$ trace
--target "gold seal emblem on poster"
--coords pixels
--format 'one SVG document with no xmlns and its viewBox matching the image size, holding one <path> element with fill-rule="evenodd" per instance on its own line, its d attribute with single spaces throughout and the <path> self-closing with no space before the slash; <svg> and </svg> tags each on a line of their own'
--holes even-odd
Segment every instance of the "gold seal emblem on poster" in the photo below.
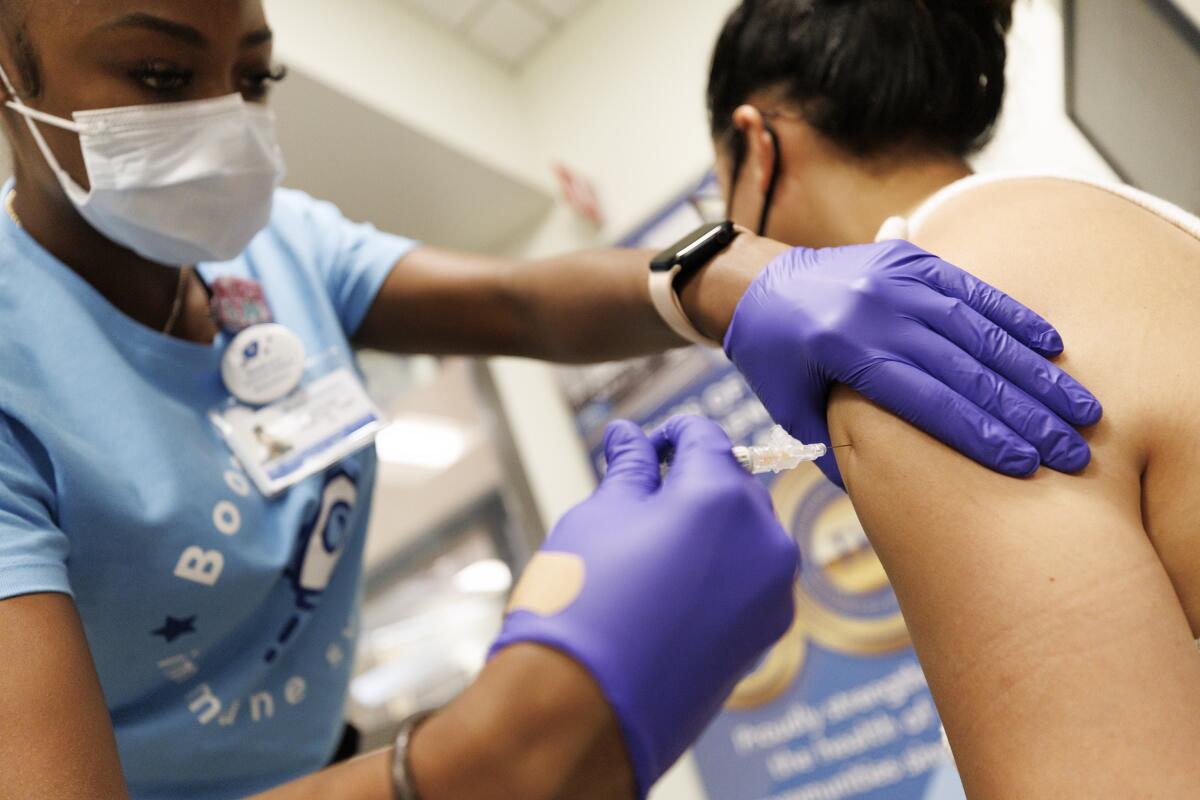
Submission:
<svg viewBox="0 0 1200 800">
<path fill-rule="evenodd" d="M 764 658 L 758 668 L 738 685 L 728 703 L 730 709 L 748 709 L 763 706 L 782 694 L 797 679 L 804 662 L 808 640 L 830 650 L 850 655 L 865 656 L 893 653 L 909 645 L 910 639 L 897 602 L 882 566 L 866 536 L 847 495 L 827 480 L 814 464 L 784 474 L 772 485 L 772 496 L 782 524 L 797 540 L 805 561 L 795 588 L 797 613 L 792 627 Z"/>
</svg>

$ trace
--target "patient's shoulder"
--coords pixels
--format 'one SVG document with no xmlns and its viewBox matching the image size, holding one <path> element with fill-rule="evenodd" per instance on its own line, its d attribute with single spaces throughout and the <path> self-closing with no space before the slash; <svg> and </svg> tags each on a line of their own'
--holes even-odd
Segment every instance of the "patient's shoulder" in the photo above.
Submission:
<svg viewBox="0 0 1200 800">
<path fill-rule="evenodd" d="M 1142 442 L 1157 418 L 1189 412 L 1200 399 L 1200 328 L 1192 312 L 1200 297 L 1200 241 L 1153 213 L 1120 196 L 1097 187 L 1059 179 L 1037 178 L 985 183 L 956 196 L 939 207 L 913 235 L 914 242 L 1000 288 L 1049 319 L 1062 333 L 1068 349 L 1060 364 L 1100 396 L 1109 417 L 1120 420 L 1120 430 Z"/>
<path fill-rule="evenodd" d="M 1006 285 L 1014 294 L 1023 289 L 1038 296 L 1038 303 L 1058 305 L 1066 314 L 1086 307 L 1093 311 L 1097 299 L 1125 298 L 1111 309 L 1115 317 L 1144 309 L 1145 302 L 1154 301 L 1164 305 L 1183 302 L 1180 291 L 1200 292 L 1199 242 L 1177 226 L 1124 197 L 1084 183 L 1052 178 L 1025 178 L 982 183 L 943 202 L 912 235 L 915 242 L 950 260 L 962 262 L 984 279 Z M 1105 317 L 1091 312 L 1090 317 L 1102 322 Z M 1132 304 L 1143 300 L 1143 309 Z"/>
<path fill-rule="evenodd" d="M 1030 179 L 984 184 L 954 197 L 936 210 L 913 236 L 915 243 L 989 282 L 1044 316 L 1061 332 L 1067 349 L 1057 363 L 1097 395 L 1106 409 L 1102 423 L 1085 433 L 1094 457 L 1082 480 L 1063 480 L 1063 475 L 1041 475 L 1039 479 L 1069 492 L 1084 491 L 1098 504 L 1117 503 L 1143 526 L 1167 570 L 1196 632 L 1200 635 L 1200 562 L 1194 543 L 1196 514 L 1200 512 L 1200 417 L 1194 410 L 1200 403 L 1200 329 L 1193 312 L 1200 299 L 1200 242 L 1179 228 L 1126 199 L 1099 188 L 1055 179 Z M 855 448 L 859 459 L 910 476 L 902 463 L 888 464 L 889 453 L 929 452 L 933 445 L 922 436 L 847 392 L 835 394 L 830 416 L 832 434 L 873 443 L 877 451 L 867 460 L 868 447 Z M 996 483 L 979 470 L 955 468 L 960 458 L 944 451 L 937 455 L 941 473 L 976 482 L 978 491 L 1012 493 L 1012 502 L 1034 486 L 1026 482 Z M 864 479 L 851 464 L 846 480 Z"/>
</svg>

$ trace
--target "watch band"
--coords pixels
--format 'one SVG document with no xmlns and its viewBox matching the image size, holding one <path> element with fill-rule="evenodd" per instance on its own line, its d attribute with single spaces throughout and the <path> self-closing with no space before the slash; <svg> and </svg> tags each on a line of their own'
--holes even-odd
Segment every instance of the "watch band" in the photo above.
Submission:
<svg viewBox="0 0 1200 800">
<path fill-rule="evenodd" d="M 683 267 L 678 264 L 668 271 L 650 271 L 649 288 L 651 300 L 656 310 L 665 323 L 679 336 L 692 343 L 706 347 L 721 348 L 723 344 L 705 336 L 693 325 L 687 316 L 673 284 Z"/>
<path fill-rule="evenodd" d="M 392 769 L 393 788 L 395 800 L 421 800 L 410 772 L 408 754 L 411 737 L 417 728 L 433 714 L 436 710 L 425 710 L 409 716 L 401 723 L 395 740 Z"/>
</svg>

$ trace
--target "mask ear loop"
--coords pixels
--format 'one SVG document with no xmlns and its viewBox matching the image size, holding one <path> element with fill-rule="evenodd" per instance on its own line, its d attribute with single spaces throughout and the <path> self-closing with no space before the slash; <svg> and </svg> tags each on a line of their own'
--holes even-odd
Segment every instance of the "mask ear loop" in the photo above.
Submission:
<svg viewBox="0 0 1200 800">
<path fill-rule="evenodd" d="M 774 154 L 771 175 L 764 198 L 764 203 L 757 232 L 758 236 L 765 236 L 773 201 L 782 171 L 782 156 L 778 141 L 778 135 L 772 126 L 765 124 L 764 128 L 770 138 Z M 747 150 L 745 135 L 735 128 L 731 132 L 733 140 L 733 167 L 731 173 L 728 195 L 726 202 L 727 215 L 731 215 L 736 190 L 744 164 Z"/>
<path fill-rule="evenodd" d="M 4 67 L 0 64 L 0 80 L 2 80 L 4 87 L 10 97 L 9 103 L 18 99 L 18 96 L 14 86 L 11 82 Z"/>
<path fill-rule="evenodd" d="M 85 204 L 91 193 L 86 191 L 63 169 L 34 120 L 78 134 L 82 134 L 82 128 L 78 123 L 55 116 L 27 106 L 20 98 L 6 71 L 0 65 L 0 78 L 10 98 L 4 105 L 23 116 L 28 127 L 45 160 L 58 179 L 60 184 L 71 200 L 78 206 Z"/>
<path fill-rule="evenodd" d="M 757 236 L 765 236 L 773 201 L 782 171 L 782 156 L 778 141 L 778 135 L 771 125 L 765 123 L 764 127 L 770 138 L 773 150 L 773 162 L 771 175 L 766 193 L 764 197 L 764 203 L 757 232 Z"/>
<path fill-rule="evenodd" d="M 730 145 L 733 150 L 733 159 L 727 198 L 726 199 L 726 216 L 731 218 L 734 200 L 746 153 L 746 146 L 744 134 L 736 128 L 731 128 L 729 136 L 731 140 Z"/>
</svg>

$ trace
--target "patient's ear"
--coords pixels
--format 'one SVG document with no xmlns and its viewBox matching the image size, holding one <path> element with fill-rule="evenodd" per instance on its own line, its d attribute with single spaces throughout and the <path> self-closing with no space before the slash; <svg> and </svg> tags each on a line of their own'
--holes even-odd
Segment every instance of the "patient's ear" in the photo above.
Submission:
<svg viewBox="0 0 1200 800">
<path fill-rule="evenodd" d="M 775 169 L 775 160 L 778 156 L 773 136 L 761 111 L 753 105 L 745 104 L 736 109 L 733 116 L 734 126 L 741 134 L 746 145 L 746 153 L 744 169 L 752 179 L 758 192 L 765 195 L 769 187 L 772 175 Z"/>
</svg>

